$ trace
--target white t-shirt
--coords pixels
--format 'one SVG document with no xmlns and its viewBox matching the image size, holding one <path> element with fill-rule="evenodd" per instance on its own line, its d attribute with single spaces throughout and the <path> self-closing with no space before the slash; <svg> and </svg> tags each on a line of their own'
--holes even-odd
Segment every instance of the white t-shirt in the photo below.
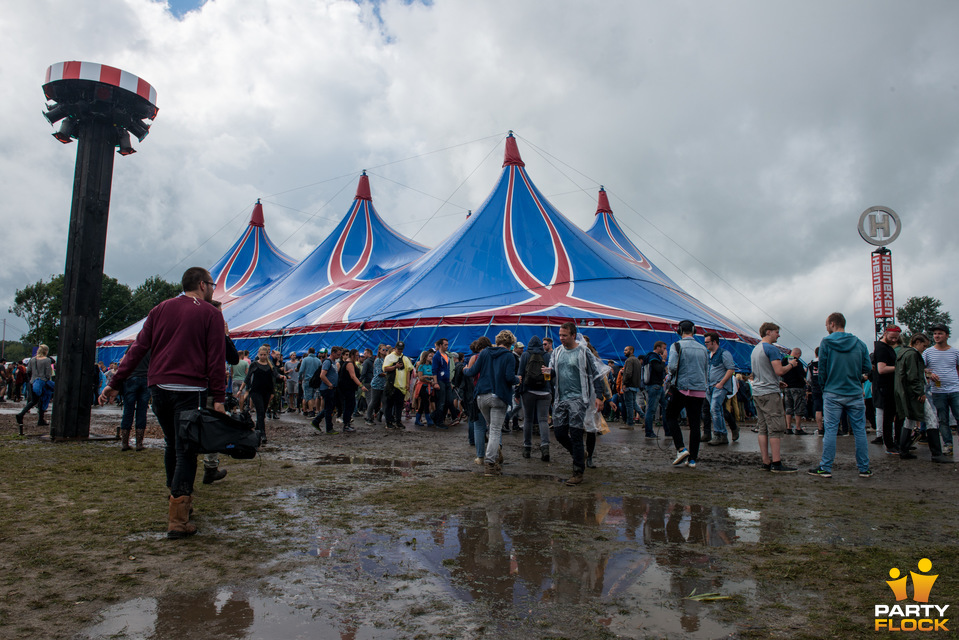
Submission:
<svg viewBox="0 0 959 640">
<path fill-rule="evenodd" d="M 928 369 L 937 374 L 940 380 L 941 386 L 931 385 L 932 394 L 947 393 L 959 393 L 959 372 L 956 371 L 959 364 L 959 350 L 951 347 L 945 350 L 940 350 L 933 346 L 926 349 L 923 353 L 923 358 Z"/>
</svg>

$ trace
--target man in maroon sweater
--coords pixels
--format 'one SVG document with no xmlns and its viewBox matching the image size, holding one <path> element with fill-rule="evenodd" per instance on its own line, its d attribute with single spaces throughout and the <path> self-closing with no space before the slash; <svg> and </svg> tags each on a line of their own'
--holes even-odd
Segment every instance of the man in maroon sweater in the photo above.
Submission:
<svg viewBox="0 0 959 640">
<path fill-rule="evenodd" d="M 122 360 L 110 386 L 105 387 L 100 397 L 101 405 L 112 399 L 145 355 L 151 353 L 147 379 L 153 396 L 153 410 L 164 433 L 167 485 L 170 490 L 168 537 L 176 539 L 195 534 L 197 529 L 189 520 L 192 504 L 192 494 L 197 468 L 197 452 L 186 442 L 177 437 L 180 412 L 205 406 L 207 394 L 212 395 L 215 410 L 224 412 L 225 384 L 225 342 L 223 336 L 224 323 L 221 312 L 211 304 L 215 286 L 209 271 L 199 267 L 193 267 L 184 272 L 181 284 L 185 295 L 164 301 L 151 310 L 140 332 Z"/>
</svg>

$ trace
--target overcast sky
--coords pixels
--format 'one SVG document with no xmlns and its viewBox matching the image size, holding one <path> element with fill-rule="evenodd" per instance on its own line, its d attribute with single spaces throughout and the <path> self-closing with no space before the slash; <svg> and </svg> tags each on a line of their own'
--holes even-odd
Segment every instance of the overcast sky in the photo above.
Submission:
<svg viewBox="0 0 959 640">
<path fill-rule="evenodd" d="M 755 328 L 769 318 L 783 325 L 782 345 L 818 346 L 827 313 L 843 310 L 853 331 L 872 345 L 870 250 L 855 230 L 862 210 L 878 204 L 897 210 L 905 227 L 893 250 L 897 306 L 913 295 L 935 295 L 959 318 L 959 279 L 955 278 L 959 174 L 959 3 L 952 1 L 661 2 L 651 1 L 506 0 L 413 2 L 364 2 L 321 0 L 225 0 L 162 2 L 146 0 L 36 0 L 6 3 L 0 15 L 0 72 L 5 92 L 0 107 L 0 174 L 3 178 L 2 219 L 8 241 L 0 277 L 0 309 L 7 310 L 17 289 L 63 270 L 76 148 L 56 143 L 42 114 L 44 70 L 55 61 L 80 60 L 111 64 L 142 77 L 157 88 L 159 116 L 135 155 L 116 158 L 105 271 L 133 287 L 154 273 L 176 281 L 188 265 L 211 266 L 241 234 L 256 198 L 262 197 L 268 232 L 284 251 L 299 260 L 321 241 L 349 208 L 360 170 L 369 169 L 375 206 L 389 225 L 433 247 L 484 201 L 500 172 L 504 135 L 514 129 L 531 178 L 561 211 L 585 229 L 592 223 L 598 186 L 606 185 L 616 218 L 648 257 L 694 296 Z M 25 321 L 8 315 L 9 326 L 25 328 Z"/>
</svg>

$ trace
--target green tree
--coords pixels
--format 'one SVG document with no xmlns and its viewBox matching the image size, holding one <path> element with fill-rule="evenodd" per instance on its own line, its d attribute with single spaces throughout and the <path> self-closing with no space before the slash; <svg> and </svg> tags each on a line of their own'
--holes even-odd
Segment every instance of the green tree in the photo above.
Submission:
<svg viewBox="0 0 959 640">
<path fill-rule="evenodd" d="M 136 321 L 146 316 L 152 308 L 163 301 L 178 296 L 182 291 L 181 284 L 163 280 L 159 274 L 148 278 L 133 291 L 133 302 L 136 309 Z"/>
<path fill-rule="evenodd" d="M 51 276 L 51 282 L 44 282 L 43 279 L 24 288 L 16 291 L 13 306 L 9 308 L 9 312 L 25 320 L 28 326 L 28 331 L 23 336 L 24 341 L 35 344 L 45 343 L 51 346 L 55 346 L 57 329 L 59 325 L 59 316 L 60 300 L 56 299 L 56 317 L 52 317 L 52 308 L 54 293 L 51 289 L 52 282 L 58 278 L 61 282 L 58 292 L 62 292 L 62 276 Z M 53 335 L 53 345 L 49 340 Z"/>
<path fill-rule="evenodd" d="M 32 346 L 21 342 L 11 341 L 6 341 L 3 345 L 3 357 L 8 361 L 21 361 L 25 358 L 31 356 L 33 352 Z"/>
<path fill-rule="evenodd" d="M 46 343 L 55 354 L 58 343 L 63 291 L 63 275 L 55 275 L 47 282 L 41 280 L 17 291 L 10 311 L 27 322 L 29 330 L 21 339 L 25 342 L 35 344 Z M 101 288 L 100 318 L 97 334 L 99 339 L 132 324 L 147 314 L 142 311 L 142 306 L 136 303 L 133 292 L 129 286 L 104 273 Z M 146 295 L 165 295 L 172 285 L 155 276 L 146 280 L 137 290 L 143 289 Z"/>
<path fill-rule="evenodd" d="M 941 310 L 942 304 L 940 300 L 929 296 L 916 296 L 908 299 L 902 307 L 896 308 L 898 323 L 906 326 L 909 331 L 904 331 L 904 340 L 908 340 L 909 336 L 915 333 L 928 331 L 929 327 L 934 324 L 941 323 L 949 327 L 951 323 L 951 315 L 947 312 Z"/>
<path fill-rule="evenodd" d="M 116 279 L 104 274 L 102 282 L 100 312 L 100 319 L 97 330 L 98 339 L 107 336 L 128 326 L 140 318 L 133 302 L 133 292 L 129 286 L 121 283 Z"/>
</svg>

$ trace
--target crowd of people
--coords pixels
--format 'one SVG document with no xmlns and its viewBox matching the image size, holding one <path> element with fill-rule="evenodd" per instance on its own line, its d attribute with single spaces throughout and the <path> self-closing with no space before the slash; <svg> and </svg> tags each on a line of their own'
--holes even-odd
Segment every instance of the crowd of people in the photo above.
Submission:
<svg viewBox="0 0 959 640">
<path fill-rule="evenodd" d="M 679 340 L 670 345 L 658 340 L 649 353 L 636 354 L 633 346 L 625 347 L 622 362 L 601 361 L 586 336 L 578 336 L 573 322 L 560 328 L 558 346 L 548 337 L 533 336 L 526 346 L 509 331 L 500 332 L 494 343 L 482 336 L 470 345 L 471 355 L 452 353 L 445 338 L 410 360 L 402 342 L 361 351 L 334 346 L 287 357 L 264 344 L 258 356 L 264 374 L 260 392 L 250 389 L 250 362 L 244 357 L 228 371 L 239 406 L 269 406 L 270 401 L 284 401 L 285 410 L 311 418 L 314 429 L 329 434 L 355 431 L 353 419 L 362 417 L 368 426 L 383 423 L 386 429 L 402 428 L 405 414 L 415 426 L 448 429 L 465 421 L 470 444 L 476 447 L 475 461 L 489 476 L 501 473 L 501 432 L 523 431 L 523 457 L 530 458 L 535 445 L 542 460 L 549 461 L 552 439 L 569 451 L 573 459 L 572 485 L 580 483 L 585 469 L 595 466 L 596 435 L 615 421 L 627 430 L 641 424 L 647 438 L 658 439 L 657 428 L 672 440 L 677 452 L 673 464 L 696 468 L 702 444 L 722 447 L 740 439 L 739 422 L 755 417 L 763 471 L 793 473 L 799 471 L 781 460 L 781 437 L 815 433 L 823 438 L 823 458 L 810 475 L 831 476 L 836 437 L 856 435 L 859 475 L 871 476 L 865 431 L 868 426 L 878 432 L 873 444 L 885 444 L 885 454 L 911 459 L 918 441 L 928 442 L 933 462 L 953 462 L 949 411 L 959 399 L 959 368 L 944 325 L 932 328 L 935 351 L 925 351 L 930 342 L 923 333 L 914 335 L 910 346 L 898 345 L 899 327 L 889 326 L 870 355 L 863 341 L 846 332 L 843 314 L 832 314 L 827 324 L 828 335 L 806 364 L 798 347 L 786 352 L 779 345 L 780 328 L 771 322 L 760 326 L 761 341 L 752 350 L 749 375 L 740 372 L 717 332 L 706 332 L 699 341 L 694 324 L 685 320 L 678 325 Z M 262 416 L 278 417 L 276 410 L 257 411 L 259 428 L 265 434 Z M 921 403 L 912 391 L 929 386 Z M 814 421 L 814 432 L 804 429 L 802 424 Z M 941 375 L 946 386 L 934 386 Z M 564 373 L 556 376 L 553 363 Z M 896 360 L 903 358 L 896 376 Z"/>
<path fill-rule="evenodd" d="M 950 418 L 959 415 L 959 352 L 948 344 L 949 328 L 940 324 L 900 345 L 900 327 L 888 326 L 870 354 L 864 342 L 845 331 L 845 318 L 837 312 L 826 319 L 827 334 L 806 364 L 799 348 L 786 352 L 779 346 L 780 328 L 770 321 L 760 326 L 761 341 L 751 350 L 750 373 L 738 372 L 736 363 L 716 332 L 705 332 L 699 340 L 694 322 L 680 321 L 673 344 L 657 341 L 647 354 L 625 346 L 622 362 L 604 361 L 572 321 L 562 324 L 556 345 L 550 336 L 532 336 L 525 346 L 508 330 L 472 341 L 469 354 L 451 352 L 444 337 L 411 359 L 403 342 L 364 350 L 319 346 L 286 356 L 266 343 L 255 352 L 237 351 L 213 295 L 216 286 L 207 270 L 192 267 L 183 276 L 184 295 L 155 306 L 123 360 L 102 368 L 100 404 L 124 398 L 120 448 L 142 450 L 147 407 L 150 403 L 164 433 L 169 509 L 168 537 L 179 538 L 196 532 L 189 518 L 197 466 L 196 452 L 176 435 L 180 412 L 205 405 L 219 411 L 253 412 L 261 445 L 267 444 L 267 419 L 278 419 L 281 412 L 300 414 L 319 432 L 331 435 L 355 432 L 354 420 L 396 431 L 412 419 L 413 426 L 445 430 L 462 424 L 486 476 L 500 475 L 503 462 L 502 433 L 522 431 L 522 457 L 531 458 L 535 447 L 542 461 L 549 462 L 554 441 L 570 454 L 572 469 L 566 485 L 582 484 L 586 468 L 595 468 L 597 438 L 618 421 L 625 430 L 641 425 L 648 439 L 671 438 L 676 451 L 672 466 L 698 467 L 702 445 L 726 446 L 740 439 L 740 422 L 754 417 L 763 471 L 796 473 L 782 458 L 781 439 L 788 435 L 807 435 L 802 423 L 815 421 L 815 433 L 823 438 L 821 460 L 808 474 L 830 478 L 839 436 L 854 434 L 856 463 L 860 477 L 872 476 L 865 425 L 871 423 L 886 454 L 910 460 L 919 441 L 927 441 L 932 462 L 953 462 Z M 26 397 L 27 403 L 16 417 L 18 423 L 36 405 L 40 425 L 53 388 L 54 367 L 45 345 L 25 364 L 3 362 L 0 399 Z M 225 478 L 214 453 L 204 459 L 204 483 Z"/>
</svg>

